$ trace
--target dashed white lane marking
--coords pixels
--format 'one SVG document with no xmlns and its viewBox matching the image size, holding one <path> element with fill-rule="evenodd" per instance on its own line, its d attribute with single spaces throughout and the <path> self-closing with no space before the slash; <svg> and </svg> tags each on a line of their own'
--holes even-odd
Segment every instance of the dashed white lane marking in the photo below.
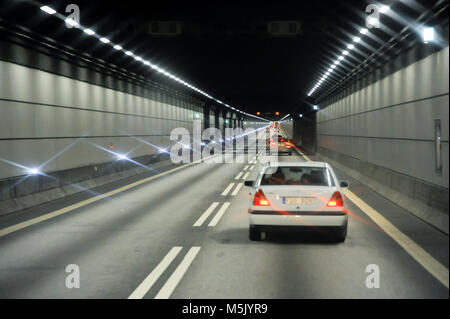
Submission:
<svg viewBox="0 0 450 319">
<path fill-rule="evenodd" d="M 254 169 L 253 168 L 255 167 L 255 165 L 251 165 L 250 170 L 249 168 L 250 171 Z"/>
<path fill-rule="evenodd" d="M 234 184 L 235 183 L 230 183 L 227 187 L 223 192 L 221 195 L 223 196 L 227 196 L 228 192 L 233 188 Z"/>
<path fill-rule="evenodd" d="M 202 226 L 203 223 L 209 216 L 219 204 L 219 202 L 213 202 L 209 207 L 200 217 L 193 225 L 193 227 L 198 227 Z"/>
<path fill-rule="evenodd" d="M 236 196 L 242 187 L 243 185 L 243 183 L 239 183 L 234 190 L 231 195 L 232 196 Z"/>
<path fill-rule="evenodd" d="M 217 225 L 217 224 L 220 220 L 227 209 L 230 205 L 230 202 L 225 202 L 221 207 L 214 217 L 210 222 L 208 225 L 209 227 L 213 227 Z"/>
<path fill-rule="evenodd" d="M 250 166 L 248 165 L 246 165 L 243 170 L 246 171 L 244 170 L 248 170 L 246 169 Z"/>
<path fill-rule="evenodd" d="M 243 172 L 241 172 L 236 175 L 235 180 L 241 179 L 239 178 L 242 176 Z"/>
<path fill-rule="evenodd" d="M 348 189 L 344 189 L 345 196 L 349 199 L 374 221 L 384 231 L 402 247 L 420 264 L 431 274 L 443 284 L 447 288 L 449 288 L 449 269 L 440 263 L 410 238 L 393 225 L 377 211 L 370 206 Z"/>
<path fill-rule="evenodd" d="M 186 272 L 200 250 L 202 248 L 197 246 L 191 248 L 178 266 L 155 297 L 155 299 L 168 299 L 175 289 L 178 284 L 181 280 Z"/>
<path fill-rule="evenodd" d="M 247 172 L 243 177 L 242 179 L 245 180 L 248 178 L 249 174 L 249 172 Z"/>
<path fill-rule="evenodd" d="M 100 200 L 114 195 L 135 187 L 142 184 L 190 166 L 202 162 L 217 155 L 212 155 L 212 156 L 187 164 L 181 166 L 138 181 L 132 183 L 121 187 L 111 191 L 88 199 L 46 214 L 2 229 L 0 229 L 0 237 L 4 236 L 8 234 L 25 228 L 30 226 L 50 219 L 55 217 L 69 212 L 78 208 L 83 207 L 87 205 Z"/>
<path fill-rule="evenodd" d="M 177 246 L 172 248 L 169 252 L 157 266 L 144 280 L 134 291 L 127 299 L 142 299 L 145 295 L 151 288 L 153 285 L 172 262 L 178 254 L 181 251 L 182 247 Z"/>
</svg>

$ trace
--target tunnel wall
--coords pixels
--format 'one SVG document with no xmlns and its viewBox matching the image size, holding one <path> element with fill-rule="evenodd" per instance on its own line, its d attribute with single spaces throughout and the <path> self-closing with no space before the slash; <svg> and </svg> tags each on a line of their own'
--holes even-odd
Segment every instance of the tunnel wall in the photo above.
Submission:
<svg viewBox="0 0 450 319">
<path fill-rule="evenodd" d="M 0 215 L 23 209 L 138 174 L 149 174 L 174 165 L 167 154 L 159 153 L 157 147 L 165 148 L 175 143 L 168 138 L 173 128 L 185 128 L 192 134 L 192 119 L 202 120 L 203 125 L 215 126 L 214 107 L 199 98 L 157 82 L 123 70 L 88 57 L 89 61 L 76 55 L 45 47 L 39 47 L 42 43 L 29 44 L 29 38 L 24 39 L 0 33 Z M 117 161 L 117 157 L 107 150 L 126 155 L 135 161 Z M 38 166 L 45 174 L 33 176 L 27 174 L 27 170 Z M 224 122 L 222 110 L 219 105 L 218 121 L 220 128 Z M 209 121 L 205 121 L 205 106 L 210 108 Z"/>
<path fill-rule="evenodd" d="M 317 146 L 316 117 L 316 112 L 310 112 L 303 115 L 302 119 L 295 115 L 293 118 L 293 138 L 294 144 L 298 146 L 304 153 L 315 154 Z"/>
<path fill-rule="evenodd" d="M 136 157 L 155 154 L 159 151 L 155 148 L 127 135 L 132 135 L 159 147 L 166 147 L 174 143 L 168 139 L 173 128 L 182 127 L 187 128 L 191 133 L 194 114 L 203 119 L 202 105 L 196 105 L 192 102 L 157 93 L 147 98 L 110 89 L 8 62 L 0 61 L 0 97 L 1 101 L 0 134 L 0 157 L 27 167 L 36 167 L 56 156 L 41 169 L 46 172 L 58 171 L 98 163 L 109 162 L 115 159 L 112 154 L 93 145 L 108 149 L 110 145 L 114 145 L 113 151 L 119 153 L 127 153 L 129 157 Z M 0 161 L 0 179 L 25 174 L 23 168 Z"/>
<path fill-rule="evenodd" d="M 447 215 L 448 225 L 449 149 L 448 145 L 449 135 L 449 47 L 416 62 L 338 100 L 326 101 L 320 104 L 321 111 L 317 113 L 317 127 L 318 153 L 375 180 L 384 185 Z M 441 120 L 442 162 L 442 172 L 437 172 L 435 162 L 435 129 L 434 125 L 436 118 Z"/>
<path fill-rule="evenodd" d="M 287 121 L 285 122 L 280 122 L 280 127 L 287 136 L 288 138 L 292 139 L 293 133 L 293 122 L 291 121 Z"/>
</svg>

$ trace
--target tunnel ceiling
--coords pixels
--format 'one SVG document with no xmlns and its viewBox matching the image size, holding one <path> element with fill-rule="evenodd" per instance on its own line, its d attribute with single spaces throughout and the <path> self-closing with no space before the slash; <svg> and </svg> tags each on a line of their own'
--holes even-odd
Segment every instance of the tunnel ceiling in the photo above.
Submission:
<svg viewBox="0 0 450 319">
<path fill-rule="evenodd" d="M 282 115 L 306 106 L 308 92 L 321 73 L 339 53 L 365 23 L 365 8 L 371 1 L 354 0 L 276 1 L 253 2 L 245 1 L 210 1 L 206 2 L 184 1 L 71 1 L 44 2 L 62 13 L 69 3 L 79 4 L 81 14 L 81 25 L 93 28 L 98 34 L 108 35 L 115 43 L 119 43 L 196 86 L 215 97 L 231 105 L 253 113 L 259 111 L 263 114 L 280 111 Z M 39 13 L 36 8 L 19 1 L 5 1 L 3 18 L 25 26 L 32 30 L 136 72 L 144 72 L 136 62 L 114 52 L 111 48 L 99 45 L 97 41 L 85 36 L 78 30 L 65 28 L 60 21 L 53 20 Z M 406 21 L 416 18 L 428 6 L 427 1 L 412 1 L 407 5 L 397 2 L 395 4 L 397 10 Z M 377 40 L 369 44 L 374 49 L 404 27 L 404 22 L 386 18 L 383 22 L 389 27 L 391 33 L 377 32 Z M 283 31 L 284 25 L 269 23 L 290 21 L 289 29 L 295 34 L 283 35 L 268 32 L 270 24 L 273 31 Z M 361 56 L 370 53 L 370 49 L 362 48 Z M 357 64 L 359 56 L 349 63 Z M 380 3 L 389 5 L 393 3 L 385 1 Z M 166 30 L 173 34 L 160 34 Z M 177 22 L 167 24 L 160 22 Z"/>
</svg>

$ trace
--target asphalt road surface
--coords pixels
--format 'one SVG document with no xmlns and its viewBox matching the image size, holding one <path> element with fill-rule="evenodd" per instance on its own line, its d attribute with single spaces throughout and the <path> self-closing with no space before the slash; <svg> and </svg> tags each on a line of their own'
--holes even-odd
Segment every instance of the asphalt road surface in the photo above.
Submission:
<svg viewBox="0 0 450 319">
<path fill-rule="evenodd" d="M 337 170 L 338 178 L 350 181 L 350 191 L 375 212 L 381 215 L 396 228 L 387 231 L 376 222 L 368 210 L 347 199 L 350 214 L 348 236 L 344 243 L 336 243 L 323 232 L 293 234 L 269 233 L 261 243 L 248 240 L 248 219 L 249 189 L 243 186 L 244 178 L 253 179 L 261 165 L 257 162 L 252 163 L 216 164 L 199 163 L 187 166 L 92 202 L 85 202 L 94 195 L 81 194 L 0 218 L 0 298 L 301 298 L 449 298 L 448 277 L 449 237 Z M 379 270 L 379 288 L 367 288 L 366 281 L 371 272 L 366 272 L 367 265 L 376 265 Z M 79 271 L 80 288 L 67 288 L 68 277 L 75 274 L 68 265 L 75 265 Z M 136 178 L 96 189 L 97 193 L 105 193 L 136 182 Z M 291 156 L 279 156 L 279 161 L 303 161 L 314 158 L 295 153 Z M 38 217 L 28 225 L 22 223 Z M 71 205 L 70 209 L 57 211 Z"/>
</svg>

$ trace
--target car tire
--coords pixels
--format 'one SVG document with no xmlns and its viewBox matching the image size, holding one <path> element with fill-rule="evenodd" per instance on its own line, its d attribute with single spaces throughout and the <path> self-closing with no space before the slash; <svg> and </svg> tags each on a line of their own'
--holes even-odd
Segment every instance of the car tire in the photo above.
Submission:
<svg viewBox="0 0 450 319">
<path fill-rule="evenodd" d="M 261 231 L 255 227 L 249 227 L 249 239 L 252 241 L 260 241 L 261 239 Z"/>
<path fill-rule="evenodd" d="M 346 238 L 347 232 L 347 224 L 337 229 L 335 233 L 335 238 L 337 242 L 344 242 Z"/>
</svg>

